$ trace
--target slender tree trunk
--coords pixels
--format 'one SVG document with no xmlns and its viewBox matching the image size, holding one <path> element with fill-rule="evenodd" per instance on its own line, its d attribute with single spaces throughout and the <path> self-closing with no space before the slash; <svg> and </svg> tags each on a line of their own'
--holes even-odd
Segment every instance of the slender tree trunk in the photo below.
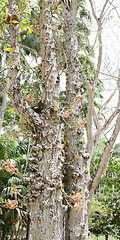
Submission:
<svg viewBox="0 0 120 240">
<path fill-rule="evenodd" d="M 88 240 L 88 218 L 89 212 L 88 214 L 89 206 L 89 195 L 88 184 L 90 179 L 90 175 L 88 167 L 89 167 L 89 154 L 87 154 L 84 142 L 84 129 L 80 125 L 80 121 L 82 121 L 82 112 L 81 101 L 79 101 L 81 95 L 80 86 L 79 66 L 78 61 L 78 54 L 77 56 L 78 48 L 77 39 L 75 15 L 70 12 L 66 16 L 66 51 L 67 63 L 66 86 L 66 100 L 67 108 L 71 111 L 69 119 L 66 119 L 67 123 L 65 126 L 65 153 L 66 157 L 65 158 L 65 162 L 67 162 L 65 170 L 66 171 L 64 179 L 65 192 L 70 195 L 71 194 L 73 195 L 80 192 L 82 197 L 81 201 L 82 205 L 80 209 L 76 210 L 72 208 L 68 207 L 68 210 L 66 214 L 65 240 L 76 240 L 78 239 L 83 240 Z"/>
</svg>

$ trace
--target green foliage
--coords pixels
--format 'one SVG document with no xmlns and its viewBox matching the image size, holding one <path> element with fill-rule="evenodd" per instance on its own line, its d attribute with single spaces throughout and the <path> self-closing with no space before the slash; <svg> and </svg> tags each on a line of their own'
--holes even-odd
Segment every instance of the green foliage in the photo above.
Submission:
<svg viewBox="0 0 120 240">
<path fill-rule="evenodd" d="M 27 210 L 26 199 L 28 195 L 28 188 L 29 186 L 25 184 L 21 178 L 15 174 L 10 172 L 10 173 L 5 170 L 1 170 L 0 173 L 0 196 L 1 194 L 0 203 L 0 239 L 4 239 L 3 236 L 7 238 L 7 237 L 11 236 L 11 239 L 13 239 L 12 236 L 13 231 L 16 236 L 16 239 L 19 239 L 16 234 L 19 234 L 19 232 L 16 228 L 16 222 L 22 229 L 24 225 L 24 228 L 21 235 L 25 236 L 28 222 L 28 214 Z M 4 159 L 6 155 L 8 160 L 11 159 L 15 160 L 16 166 L 18 170 L 18 171 L 23 177 L 27 177 L 28 175 L 28 165 L 27 161 L 28 143 L 29 145 L 28 139 L 25 139 L 24 142 L 23 142 L 16 140 L 12 137 L 7 136 L 7 134 L 3 134 L 0 139 L 0 162 L 4 162 Z M 16 199 L 17 197 L 18 203 L 18 207 L 15 209 L 11 210 L 6 207 L 5 202 L 8 199 Z"/>
<path fill-rule="evenodd" d="M 118 229 L 116 223 L 115 225 L 114 219 L 112 213 L 109 208 L 108 204 L 102 203 L 101 202 L 94 199 L 93 203 L 92 201 L 91 212 L 90 223 L 89 228 L 91 233 L 95 234 L 96 236 L 101 235 L 109 235 L 111 234 L 115 236 L 115 238 L 118 232 Z"/>
<path fill-rule="evenodd" d="M 101 234 L 107 235 L 111 234 L 119 239 L 120 239 L 120 193 L 119 189 L 120 173 L 120 144 L 116 144 L 113 150 L 113 152 L 112 156 L 109 161 L 109 166 L 107 170 L 105 175 L 102 178 L 99 184 L 99 188 L 97 188 L 95 192 L 95 197 L 99 198 L 98 199 L 98 200 L 94 199 L 92 203 L 91 209 L 90 226 L 90 231 L 96 235 L 103 235 Z M 92 161 L 91 175 L 94 176 L 96 170 L 97 170 L 102 154 L 104 148 L 106 144 L 105 140 L 101 140 L 98 145 L 94 153 Z M 99 193 L 99 189 L 100 187 L 100 191 Z"/>
<path fill-rule="evenodd" d="M 18 168 L 19 172 L 23 174 L 25 174 L 26 177 L 28 173 L 26 171 L 28 166 L 27 161 L 26 155 L 27 155 L 28 146 L 28 142 L 27 138 L 24 142 L 24 144 L 21 142 L 15 141 L 14 138 L 8 137 L 5 135 L 3 135 L 0 139 L 0 162 L 4 162 L 5 160 L 5 155 L 6 155 L 8 159 L 12 159 L 14 160 L 16 164 L 16 168 Z M 13 181 L 12 180 L 10 184 L 10 179 L 14 180 L 12 174 L 4 170 L 1 170 L 0 179 L 0 193 L 2 193 L 3 189 L 10 186 L 12 182 L 15 182 L 16 184 L 16 181 Z M 17 184 L 19 184 L 19 179 L 17 176 L 16 180 L 17 180 Z M 24 187 L 22 186 L 21 186 L 22 189 Z M 23 181 L 22 184 L 23 185 Z M 6 196 L 7 198 L 7 195 Z"/>
<path fill-rule="evenodd" d="M 103 139 L 101 139 L 98 144 L 93 154 L 91 165 L 91 177 L 93 177 L 94 176 L 96 171 L 98 168 L 101 158 L 104 148 L 106 144 L 105 140 Z"/>
</svg>

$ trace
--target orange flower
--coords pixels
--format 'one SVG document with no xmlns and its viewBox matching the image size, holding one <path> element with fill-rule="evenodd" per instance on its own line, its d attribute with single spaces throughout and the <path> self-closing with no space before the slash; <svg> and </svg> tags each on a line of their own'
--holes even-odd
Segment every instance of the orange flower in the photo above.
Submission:
<svg viewBox="0 0 120 240">
<path fill-rule="evenodd" d="M 74 209 L 79 211 L 83 209 L 83 206 L 77 203 L 74 205 Z"/>
<path fill-rule="evenodd" d="M 81 103 L 82 102 L 84 98 L 85 97 L 81 95 L 81 96 L 78 97 L 78 99 Z"/>
<path fill-rule="evenodd" d="M 31 102 L 34 100 L 33 94 L 29 94 L 27 95 L 27 99 L 30 103 Z"/>
<path fill-rule="evenodd" d="M 69 116 L 69 112 L 67 111 L 63 113 L 63 118 L 68 118 Z"/>
<path fill-rule="evenodd" d="M 15 168 L 15 162 L 13 161 L 6 161 L 7 166 L 5 166 L 5 170 L 9 172 L 12 172 L 17 171 L 17 168 Z"/>
<path fill-rule="evenodd" d="M 39 30 L 39 26 L 40 27 L 36 22 L 33 26 L 33 27 L 35 30 Z"/>
<path fill-rule="evenodd" d="M 81 193 L 76 193 L 76 195 L 73 195 L 72 198 L 74 202 L 77 202 L 81 197 Z"/>
<path fill-rule="evenodd" d="M 84 127 L 84 122 L 82 120 L 78 122 L 78 127 Z"/>
<path fill-rule="evenodd" d="M 7 207 L 12 210 L 13 209 L 17 207 L 18 203 L 18 201 L 16 200 L 9 200 L 8 198 L 8 202 L 6 204 Z"/>
</svg>

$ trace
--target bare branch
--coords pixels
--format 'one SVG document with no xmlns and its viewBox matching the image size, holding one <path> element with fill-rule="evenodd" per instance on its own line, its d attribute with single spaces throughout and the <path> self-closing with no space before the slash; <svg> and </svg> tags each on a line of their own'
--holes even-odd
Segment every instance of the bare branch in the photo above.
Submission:
<svg viewBox="0 0 120 240">
<path fill-rule="evenodd" d="M 96 188 L 100 180 L 101 176 L 105 173 L 109 160 L 111 153 L 111 149 L 112 149 L 118 135 L 120 131 L 120 71 L 119 69 L 118 85 L 119 92 L 118 105 L 117 104 L 118 109 L 117 109 L 119 113 L 117 118 L 115 126 L 113 132 L 104 149 L 103 152 L 100 164 L 95 176 L 92 181 L 92 183 L 90 193 L 90 198 L 91 200 L 94 192 L 94 191 Z"/>
<path fill-rule="evenodd" d="M 97 115 L 95 109 L 93 109 L 93 117 L 95 125 L 97 130 L 100 128 L 99 120 L 98 119 L 98 115 L 97 117 L 98 113 Z"/>
<path fill-rule="evenodd" d="M 87 120 L 87 145 L 88 151 L 91 155 L 93 147 L 93 139 L 92 126 L 93 110 L 93 91 L 91 86 L 89 82 L 85 76 L 84 72 L 83 75 L 84 73 L 84 79 L 83 77 L 80 81 L 84 83 L 86 88 L 88 92 L 88 105 Z"/>
<path fill-rule="evenodd" d="M 105 148 L 104 149 L 100 164 L 97 172 L 92 182 L 92 186 L 90 192 L 90 198 L 92 198 L 94 191 L 96 188 L 100 180 L 101 176 L 105 173 L 108 163 L 109 159 L 111 155 L 111 150 L 115 142 L 120 130 L 120 113 L 119 113 L 116 123 L 113 133 L 108 142 Z"/>
<path fill-rule="evenodd" d="M 94 76 L 94 85 L 93 89 L 95 89 L 99 74 L 100 68 L 101 68 L 102 56 L 102 27 L 101 29 L 102 24 L 102 20 L 105 9 L 109 0 L 106 0 L 104 5 L 101 11 L 101 13 L 99 19 L 96 15 L 92 0 L 89 0 L 91 7 L 93 16 L 97 23 L 98 27 L 98 32 L 97 30 L 98 34 L 99 50 L 98 59 L 96 72 Z"/>
<path fill-rule="evenodd" d="M 7 100 L 7 96 L 4 90 L 3 96 L 2 105 L 0 111 L 0 132 L 1 130 L 4 117 L 5 110 L 6 108 Z"/>
<path fill-rule="evenodd" d="M 39 79 L 39 76 L 30 65 L 27 60 L 25 56 L 20 49 L 20 53 L 23 57 L 26 63 L 26 64 L 29 68 L 29 70 L 30 68 L 34 75 L 35 74 Z"/>
<path fill-rule="evenodd" d="M 115 93 L 116 93 L 116 88 L 114 91 L 107 100 L 100 108 L 99 112 L 98 113 L 98 117 L 100 114 L 100 112 L 104 111 L 103 110 L 106 106 L 111 100 Z"/>
<path fill-rule="evenodd" d="M 28 47 L 23 45 L 19 45 L 21 49 L 22 48 L 27 50 L 27 51 L 31 52 L 36 55 L 39 56 L 41 56 L 40 53 Z"/>
<path fill-rule="evenodd" d="M 105 8 L 106 8 L 107 4 L 109 1 L 110 0 L 106 0 L 104 5 L 101 11 L 100 18 L 102 20 Z"/>
<path fill-rule="evenodd" d="M 101 132 L 102 134 L 104 130 L 105 131 L 109 126 L 119 112 L 119 108 L 117 107 L 113 113 L 109 118 L 103 125 L 101 128 L 98 128 L 94 136 L 94 144 L 96 147 L 99 138 L 101 134 Z"/>
<path fill-rule="evenodd" d="M 98 19 L 95 12 L 92 0 L 89 0 L 91 6 L 92 12 L 93 15 L 96 21 L 98 21 Z"/>
<path fill-rule="evenodd" d="M 30 52 L 31 52 L 37 56 L 41 56 L 41 54 L 40 53 L 36 51 L 31 48 L 21 44 L 18 46 L 23 49 L 25 49 Z M 5 41 L 10 44 L 10 42 L 7 38 L 3 37 L 0 36 L 0 39 L 4 41 Z"/>
<path fill-rule="evenodd" d="M 103 125 L 103 126 L 100 127 L 102 128 L 98 128 L 94 136 L 94 144 L 96 147 L 97 143 L 97 142 L 101 134 L 101 132 L 102 134 L 104 130 L 105 131 L 117 115 L 119 113 L 120 107 L 120 85 L 119 87 L 120 83 L 120 71 L 119 69 L 118 82 L 118 88 L 119 92 L 118 101 L 115 111 L 113 112 L 109 118 Z M 102 111 L 103 109 L 111 99 L 109 98 L 114 97 L 113 96 L 116 91 L 116 89 L 105 103 L 104 103 L 101 109 Z M 98 113 L 98 117 L 99 115 L 101 113 Z"/>
<path fill-rule="evenodd" d="M 94 89 L 95 89 L 99 74 L 100 68 L 101 68 L 102 56 L 102 38 L 101 33 L 102 35 L 101 30 L 101 21 L 99 21 L 101 20 L 97 21 L 98 25 L 98 35 L 99 49 L 98 59 L 96 72 L 94 76 L 94 81 L 95 81 L 94 85 Z"/>
</svg>

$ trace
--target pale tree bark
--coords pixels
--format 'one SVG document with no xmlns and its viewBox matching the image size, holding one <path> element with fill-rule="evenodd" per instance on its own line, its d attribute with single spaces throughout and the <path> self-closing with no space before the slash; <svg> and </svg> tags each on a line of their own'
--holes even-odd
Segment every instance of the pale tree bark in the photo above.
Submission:
<svg viewBox="0 0 120 240">
<path fill-rule="evenodd" d="M 67 194 L 74 194 L 81 191 L 82 193 L 83 208 L 80 212 L 76 211 L 76 214 L 73 209 L 69 207 L 66 216 L 66 227 L 65 238 L 66 240 L 71 239 L 88 239 L 88 220 L 90 212 L 90 206 L 93 195 L 96 188 L 102 176 L 106 170 L 113 146 L 118 135 L 120 130 L 119 109 L 119 100 L 116 108 L 114 113 L 110 117 L 106 123 L 101 127 L 101 126 L 94 108 L 94 94 L 99 77 L 99 72 L 101 67 L 102 59 L 102 23 L 104 12 L 108 2 L 108 0 L 106 0 L 104 5 L 101 11 L 100 17 L 98 19 L 95 13 L 92 1 L 90 1 L 94 17 L 97 22 L 98 26 L 98 35 L 99 49 L 97 67 L 95 71 L 94 79 L 94 83 L 92 87 L 86 77 L 82 69 L 79 70 L 80 66 L 77 60 L 78 58 L 78 48 L 77 43 L 76 24 L 75 19 L 77 11 L 76 10 L 77 1 L 73 1 L 73 10 L 71 6 L 70 13 L 65 14 L 66 32 L 66 54 L 67 62 L 66 85 L 66 100 L 67 106 L 66 110 L 68 110 L 71 105 L 71 111 L 70 118 L 66 120 L 65 131 L 65 159 L 66 165 L 64 178 L 64 182 L 65 190 Z M 118 114 L 115 128 L 103 152 L 100 164 L 98 169 L 94 178 L 90 180 L 90 165 L 92 158 L 94 150 L 97 144 L 99 139 L 105 128 L 109 126 L 113 120 Z M 84 87 L 85 86 L 88 93 L 88 98 L 87 121 L 86 127 L 87 131 L 87 146 L 84 145 L 83 129 L 76 129 L 77 123 L 82 118 L 81 107 L 79 103 L 73 104 L 77 99 L 80 94 L 80 82 L 84 83 Z M 96 140 L 93 134 L 93 120 L 95 121 L 96 127 Z M 79 72 L 82 71 L 82 78 L 80 78 Z M 118 87 L 119 89 L 119 82 Z"/>
<path fill-rule="evenodd" d="M 0 132 L 1 134 L 3 124 L 4 116 L 7 103 L 7 95 L 5 91 L 4 92 L 4 88 L 2 91 L 3 91 L 2 97 L 3 96 L 1 107 L 0 112 Z M 6 67 L 6 54 L 3 54 L 2 59 L 2 68 L 5 69 Z M 7 79 L 6 80 L 6 86 L 7 90 L 9 86 L 9 83 Z M 6 76 L 6 71 L 4 71 L 4 75 L 3 78 L 7 77 Z"/>
<path fill-rule="evenodd" d="M 88 219 L 89 197 L 89 193 L 88 186 L 90 178 L 90 175 L 88 167 L 89 165 L 89 155 L 86 149 L 84 139 L 84 129 L 79 124 L 82 119 L 82 108 L 81 103 L 78 99 L 80 98 L 81 94 L 81 87 L 79 70 L 78 51 L 77 35 L 76 26 L 76 16 L 79 2 L 74 0 L 71 8 L 69 13 L 65 11 L 65 24 L 66 30 L 65 28 L 66 44 L 65 46 L 66 50 L 67 67 L 66 80 L 66 108 L 70 113 L 70 118 L 66 119 L 65 128 L 65 163 L 64 186 L 66 194 L 70 195 L 74 195 L 77 193 L 81 193 L 82 198 L 82 202 L 83 208 L 76 210 L 69 206 L 67 211 L 65 215 L 65 240 L 88 239 Z"/>
<path fill-rule="evenodd" d="M 30 239 L 52 239 L 57 240 L 62 239 L 63 232 L 62 227 L 62 176 L 61 151 L 60 140 L 61 130 L 59 118 L 59 108 L 59 96 L 58 87 L 59 81 L 57 68 L 53 34 L 52 27 L 52 18 L 50 9 L 51 5 L 51 1 L 40 1 L 40 20 L 41 32 L 40 41 L 41 45 L 42 67 L 42 75 L 43 89 L 42 100 L 48 108 L 42 115 L 38 127 L 37 125 L 35 136 L 34 134 L 35 142 L 33 148 L 34 155 L 32 159 L 30 159 L 31 165 L 30 176 L 32 185 L 31 190 L 32 197 L 34 201 L 31 204 L 31 218 Z"/>
<path fill-rule="evenodd" d="M 3 89 L 3 96 L 1 108 L 0 113 L 0 134 L 1 132 L 3 123 L 5 110 L 6 108 L 7 100 L 7 96 L 5 91 Z"/>
<path fill-rule="evenodd" d="M 11 81 L 9 94 L 12 102 L 12 104 L 20 118 L 27 123 L 31 131 L 33 141 L 32 148 L 32 158 L 29 159 L 30 165 L 30 182 L 31 184 L 29 201 L 30 219 L 31 217 L 30 228 L 30 234 L 29 239 L 32 240 L 45 239 L 58 240 L 62 239 L 63 233 L 63 221 L 62 214 L 63 216 L 62 199 L 62 173 L 61 150 L 61 129 L 59 113 L 59 82 L 58 71 L 56 61 L 56 57 L 53 34 L 53 26 L 51 8 L 52 1 L 45 0 L 40 2 L 40 19 L 41 33 L 40 37 L 42 64 L 42 87 L 41 110 L 39 114 L 37 113 L 28 105 L 23 96 L 20 84 L 21 75 L 20 60 L 18 37 L 18 26 L 9 25 L 11 46 L 14 50 L 11 54 L 11 63 L 9 75 Z M 15 7 L 17 2 L 9 0 L 9 12 L 11 15 L 16 12 Z"/>
</svg>

